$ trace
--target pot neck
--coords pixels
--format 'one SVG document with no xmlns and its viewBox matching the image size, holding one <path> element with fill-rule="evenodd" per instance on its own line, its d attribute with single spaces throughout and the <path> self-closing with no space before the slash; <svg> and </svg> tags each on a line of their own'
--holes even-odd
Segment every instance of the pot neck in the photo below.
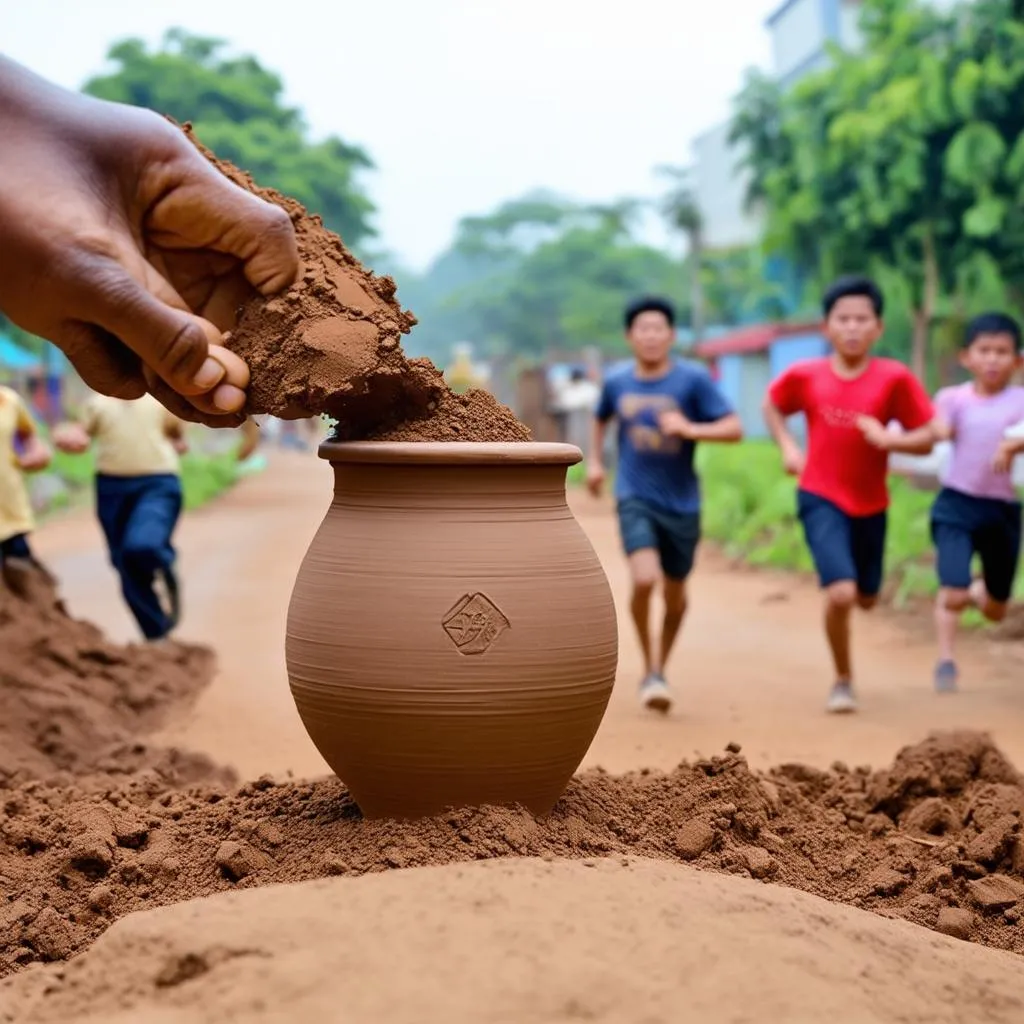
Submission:
<svg viewBox="0 0 1024 1024">
<path fill-rule="evenodd" d="M 334 505 L 385 510 L 428 509 L 494 510 L 566 508 L 565 480 L 567 468 L 563 465 L 527 464 L 489 465 L 397 465 L 332 463 L 334 474 Z"/>
</svg>

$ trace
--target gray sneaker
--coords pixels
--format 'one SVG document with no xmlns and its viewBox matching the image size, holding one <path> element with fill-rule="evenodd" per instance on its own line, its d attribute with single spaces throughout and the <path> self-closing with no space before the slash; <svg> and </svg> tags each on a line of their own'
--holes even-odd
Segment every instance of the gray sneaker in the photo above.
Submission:
<svg viewBox="0 0 1024 1024">
<path fill-rule="evenodd" d="M 845 681 L 837 681 L 833 686 L 826 704 L 826 712 L 834 714 L 840 714 L 856 712 L 858 706 L 851 682 Z"/>
<path fill-rule="evenodd" d="M 956 693 L 958 688 L 958 668 L 955 662 L 951 660 L 942 660 L 936 666 L 934 672 L 934 688 L 937 693 Z"/>
<path fill-rule="evenodd" d="M 663 676 L 658 673 L 650 673 L 642 681 L 639 692 L 640 700 L 643 707 L 663 713 L 667 713 L 672 705 L 672 697 L 667 683 Z"/>
</svg>

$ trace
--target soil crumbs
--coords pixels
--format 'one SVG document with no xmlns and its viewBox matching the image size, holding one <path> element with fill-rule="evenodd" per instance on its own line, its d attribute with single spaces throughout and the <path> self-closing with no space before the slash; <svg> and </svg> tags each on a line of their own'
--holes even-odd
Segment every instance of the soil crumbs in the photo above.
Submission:
<svg viewBox="0 0 1024 1024">
<path fill-rule="evenodd" d="M 246 411 L 251 414 L 267 413 L 288 418 L 325 414 L 337 421 L 334 440 L 443 441 L 510 442 L 530 440 L 530 431 L 486 390 L 474 389 L 462 396 L 449 389 L 440 370 L 430 360 L 407 358 L 399 341 L 416 323 L 415 316 L 398 305 L 394 279 L 367 271 L 317 215 L 310 215 L 299 202 L 272 189 L 259 187 L 250 175 L 205 149 L 186 125 L 188 137 L 220 172 L 238 185 L 288 212 L 296 231 L 301 267 L 297 282 L 271 300 L 256 295 L 244 302 L 236 325 L 224 343 L 247 361 L 252 372 Z"/>
<path fill-rule="evenodd" d="M 778 883 L 997 948 L 1024 953 L 1024 835 L 1024 780 L 984 734 L 942 733 L 901 751 L 892 766 L 880 771 L 836 765 L 828 772 L 795 763 L 755 775 L 734 743 L 723 755 L 680 765 L 670 773 L 642 772 L 615 777 L 596 769 L 576 777 L 550 817 L 540 821 L 521 809 L 492 807 L 460 810 L 418 822 L 364 821 L 340 780 L 279 783 L 266 777 L 236 788 L 206 784 L 180 789 L 151 772 L 99 791 L 41 781 L 6 783 L 0 791 L 0 972 L 7 974 L 32 961 L 65 959 L 88 946 L 113 920 L 127 913 L 234 888 L 502 857 L 584 858 L 622 854 L 689 862 L 702 868 Z"/>
</svg>

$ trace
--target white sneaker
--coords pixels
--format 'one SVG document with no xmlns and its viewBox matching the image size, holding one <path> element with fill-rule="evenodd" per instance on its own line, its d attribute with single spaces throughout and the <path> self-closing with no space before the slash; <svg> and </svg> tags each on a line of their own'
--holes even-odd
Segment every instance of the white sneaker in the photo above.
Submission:
<svg viewBox="0 0 1024 1024">
<path fill-rule="evenodd" d="M 670 690 L 664 677 L 657 673 L 651 673 L 642 680 L 639 692 L 640 700 L 643 707 L 663 713 L 667 713 L 671 708 L 673 702 Z"/>
<path fill-rule="evenodd" d="M 858 705 L 851 683 L 846 681 L 837 681 L 832 688 L 826 706 L 826 711 L 835 714 L 851 713 L 857 711 Z"/>
</svg>

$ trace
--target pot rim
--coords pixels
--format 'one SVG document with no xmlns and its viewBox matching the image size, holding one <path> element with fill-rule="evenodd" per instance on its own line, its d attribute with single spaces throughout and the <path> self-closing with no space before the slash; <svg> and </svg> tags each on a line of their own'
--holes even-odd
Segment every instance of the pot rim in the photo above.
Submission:
<svg viewBox="0 0 1024 1024">
<path fill-rule="evenodd" d="M 457 441 L 448 442 L 324 441 L 318 446 L 318 456 L 332 463 L 386 464 L 397 465 L 495 465 L 514 464 L 571 466 L 583 462 L 583 452 L 572 444 L 553 442 L 479 442 Z"/>
</svg>

